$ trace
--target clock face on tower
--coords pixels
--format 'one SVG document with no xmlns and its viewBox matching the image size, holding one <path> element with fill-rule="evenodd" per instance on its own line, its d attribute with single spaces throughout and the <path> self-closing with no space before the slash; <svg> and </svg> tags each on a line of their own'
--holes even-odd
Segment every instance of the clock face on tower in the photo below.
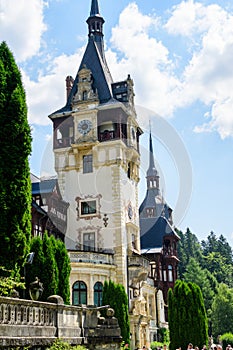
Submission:
<svg viewBox="0 0 233 350">
<path fill-rule="evenodd" d="M 89 133 L 92 127 L 92 122 L 89 120 L 81 120 L 78 125 L 78 130 L 81 134 L 85 135 Z"/>
</svg>

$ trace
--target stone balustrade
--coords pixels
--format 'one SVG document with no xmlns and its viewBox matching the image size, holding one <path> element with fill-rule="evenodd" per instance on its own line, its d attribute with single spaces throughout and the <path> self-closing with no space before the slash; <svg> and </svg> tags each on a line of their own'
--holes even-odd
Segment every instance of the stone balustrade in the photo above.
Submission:
<svg viewBox="0 0 233 350">
<path fill-rule="evenodd" d="M 71 262 L 75 262 L 92 263 L 101 264 L 114 265 L 114 259 L 113 254 L 103 253 L 99 252 L 81 251 L 76 251 L 74 252 L 69 252 L 70 260 Z"/>
<path fill-rule="evenodd" d="M 10 349 L 14 347 L 22 347 L 26 346 L 43 349 L 47 346 L 52 344 L 57 337 L 73 345 L 80 344 L 89 344 L 88 349 L 92 348 L 91 344 L 98 342 L 98 346 L 101 350 L 101 342 L 109 343 L 116 344 L 115 349 L 119 349 L 119 345 L 121 341 L 120 332 L 117 320 L 113 317 L 108 318 L 108 327 L 106 327 L 106 322 L 103 322 L 103 318 L 98 318 L 99 308 L 92 306 L 70 306 L 64 305 L 62 298 L 58 296 L 52 296 L 45 302 L 34 301 L 12 298 L 0 297 L 0 349 Z M 100 333 L 103 336 L 101 341 Z"/>
</svg>

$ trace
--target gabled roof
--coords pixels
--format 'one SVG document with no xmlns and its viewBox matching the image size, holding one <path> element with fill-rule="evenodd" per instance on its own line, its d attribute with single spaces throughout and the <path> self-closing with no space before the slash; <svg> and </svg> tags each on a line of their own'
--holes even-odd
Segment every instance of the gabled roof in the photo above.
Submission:
<svg viewBox="0 0 233 350">
<path fill-rule="evenodd" d="M 141 249 L 159 248 L 163 246 L 163 240 L 165 236 L 169 235 L 173 235 L 177 236 L 175 232 L 165 217 L 161 217 L 153 218 L 140 218 L 140 233 Z"/>
</svg>

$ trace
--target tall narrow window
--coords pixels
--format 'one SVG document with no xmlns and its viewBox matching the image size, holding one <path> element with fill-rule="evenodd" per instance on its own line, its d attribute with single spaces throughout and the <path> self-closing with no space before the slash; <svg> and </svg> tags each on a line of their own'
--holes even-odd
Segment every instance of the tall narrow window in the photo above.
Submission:
<svg viewBox="0 0 233 350">
<path fill-rule="evenodd" d="M 83 173 L 89 173 L 93 172 L 93 159 L 92 155 L 88 154 L 90 155 L 84 155 L 83 158 Z"/>
<path fill-rule="evenodd" d="M 94 286 L 94 305 L 98 306 L 102 306 L 102 300 L 103 290 L 103 286 L 101 282 L 96 282 Z"/>
<path fill-rule="evenodd" d="M 169 282 L 173 282 L 173 276 L 172 265 L 168 265 L 168 280 Z"/>
<path fill-rule="evenodd" d="M 91 233 L 84 233 L 83 236 L 83 247 L 84 251 L 94 251 L 95 249 L 95 233 L 93 232 Z"/>
<path fill-rule="evenodd" d="M 163 281 L 165 281 L 166 283 L 167 279 L 167 272 L 165 266 L 163 269 Z"/>
<path fill-rule="evenodd" d="M 72 298 L 72 304 L 74 305 L 83 304 L 87 304 L 87 288 L 86 284 L 82 281 L 79 281 L 75 282 L 72 289 L 73 289 Z"/>
</svg>

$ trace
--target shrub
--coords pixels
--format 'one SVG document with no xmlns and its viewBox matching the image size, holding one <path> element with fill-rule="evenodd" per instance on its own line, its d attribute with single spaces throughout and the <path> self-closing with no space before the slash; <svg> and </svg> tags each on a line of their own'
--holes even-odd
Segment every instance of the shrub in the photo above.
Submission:
<svg viewBox="0 0 233 350">
<path fill-rule="evenodd" d="M 226 333 L 222 335 L 221 334 L 219 341 L 222 343 L 223 349 L 226 349 L 227 345 L 229 344 L 233 345 L 233 334 L 231 333 Z"/>
<path fill-rule="evenodd" d="M 161 348 L 162 350 L 164 343 L 162 342 L 155 341 L 150 344 L 150 348 L 153 350 L 155 350 L 159 348 Z"/>
</svg>

